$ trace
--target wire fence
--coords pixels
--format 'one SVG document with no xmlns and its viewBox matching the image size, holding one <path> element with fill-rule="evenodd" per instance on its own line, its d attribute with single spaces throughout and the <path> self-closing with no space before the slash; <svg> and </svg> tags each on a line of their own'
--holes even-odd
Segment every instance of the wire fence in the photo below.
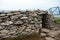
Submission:
<svg viewBox="0 0 60 40">
<path fill-rule="evenodd" d="M 48 12 L 54 17 L 60 17 L 60 8 L 58 7 L 53 7 L 49 9 L 48 8 Z"/>
</svg>

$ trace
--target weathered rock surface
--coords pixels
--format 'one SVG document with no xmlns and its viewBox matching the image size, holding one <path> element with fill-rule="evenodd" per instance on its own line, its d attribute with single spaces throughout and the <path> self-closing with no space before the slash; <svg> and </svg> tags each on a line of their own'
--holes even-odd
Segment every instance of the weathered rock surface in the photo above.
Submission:
<svg viewBox="0 0 60 40">
<path fill-rule="evenodd" d="M 11 11 L 11 12 L 7 12 L 5 13 L 5 12 L 4 13 L 0 13 L 0 36 L 1 38 L 6 38 L 6 37 L 16 37 L 21 35 L 29 35 L 34 33 L 38 33 L 40 29 L 42 29 L 41 31 L 45 33 L 41 33 L 42 36 L 46 36 L 45 31 L 46 33 L 50 32 L 50 30 L 47 29 L 42 29 L 42 28 L 45 28 L 46 27 L 46 28 L 50 28 L 50 22 L 51 20 L 50 20 L 50 16 L 47 11 L 35 10 L 35 11 L 33 10 L 33 11 Z M 46 26 L 44 27 L 44 26 Z"/>
<path fill-rule="evenodd" d="M 60 31 L 59 33 L 60 29 L 54 30 L 56 29 L 52 29 L 52 31 L 50 28 L 48 33 L 48 29 L 44 28 L 45 29 L 43 33 L 43 31 L 41 31 L 40 36 L 41 37 L 45 40 L 60 40 Z"/>
</svg>

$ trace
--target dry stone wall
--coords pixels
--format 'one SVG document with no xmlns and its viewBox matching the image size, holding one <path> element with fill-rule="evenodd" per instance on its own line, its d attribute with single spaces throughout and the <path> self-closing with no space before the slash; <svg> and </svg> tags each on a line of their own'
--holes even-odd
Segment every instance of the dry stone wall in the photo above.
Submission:
<svg viewBox="0 0 60 40">
<path fill-rule="evenodd" d="M 0 12 L 0 38 L 12 37 L 16 37 L 22 35 L 29 35 L 34 33 L 38 33 L 39 31 L 39 29 L 41 29 L 45 26 L 47 28 L 49 28 L 50 27 L 49 22 L 50 24 L 49 19 L 51 17 L 46 17 L 48 16 L 48 12 L 46 11 L 37 10 L 33 11 L 27 11 L 29 10 L 25 11 L 18 11 L 4 12 Z M 48 21 L 47 22 L 47 20 L 48 20 Z"/>
</svg>

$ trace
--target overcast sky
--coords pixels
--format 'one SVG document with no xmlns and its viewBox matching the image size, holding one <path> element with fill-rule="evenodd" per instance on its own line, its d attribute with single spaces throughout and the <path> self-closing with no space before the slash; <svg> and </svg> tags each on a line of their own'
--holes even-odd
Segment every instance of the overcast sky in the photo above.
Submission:
<svg viewBox="0 0 60 40">
<path fill-rule="evenodd" d="M 45 9 L 43 10 L 50 8 L 51 7 L 60 6 L 60 0 L 0 0 L 0 10 L 12 10 L 25 9 Z"/>
</svg>

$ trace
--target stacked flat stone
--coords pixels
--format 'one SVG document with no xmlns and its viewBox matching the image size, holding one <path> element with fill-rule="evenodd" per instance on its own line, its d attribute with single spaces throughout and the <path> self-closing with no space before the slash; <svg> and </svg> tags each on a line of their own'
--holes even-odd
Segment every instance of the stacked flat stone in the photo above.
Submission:
<svg viewBox="0 0 60 40">
<path fill-rule="evenodd" d="M 54 24 L 52 15 L 48 14 L 45 16 L 45 22 L 46 28 L 50 28 L 48 29 L 54 28 L 53 22 Z"/>
<path fill-rule="evenodd" d="M 0 11 L 0 36 L 1 38 L 12 37 L 16 37 L 22 35 L 29 35 L 34 33 L 38 33 L 40 28 L 41 30 L 42 28 L 42 20 L 43 14 L 48 14 L 48 12 L 47 11 L 43 11 L 39 10 L 30 11 L 26 10 L 28 11 L 17 11 L 5 12 L 1 13 Z"/>
</svg>

